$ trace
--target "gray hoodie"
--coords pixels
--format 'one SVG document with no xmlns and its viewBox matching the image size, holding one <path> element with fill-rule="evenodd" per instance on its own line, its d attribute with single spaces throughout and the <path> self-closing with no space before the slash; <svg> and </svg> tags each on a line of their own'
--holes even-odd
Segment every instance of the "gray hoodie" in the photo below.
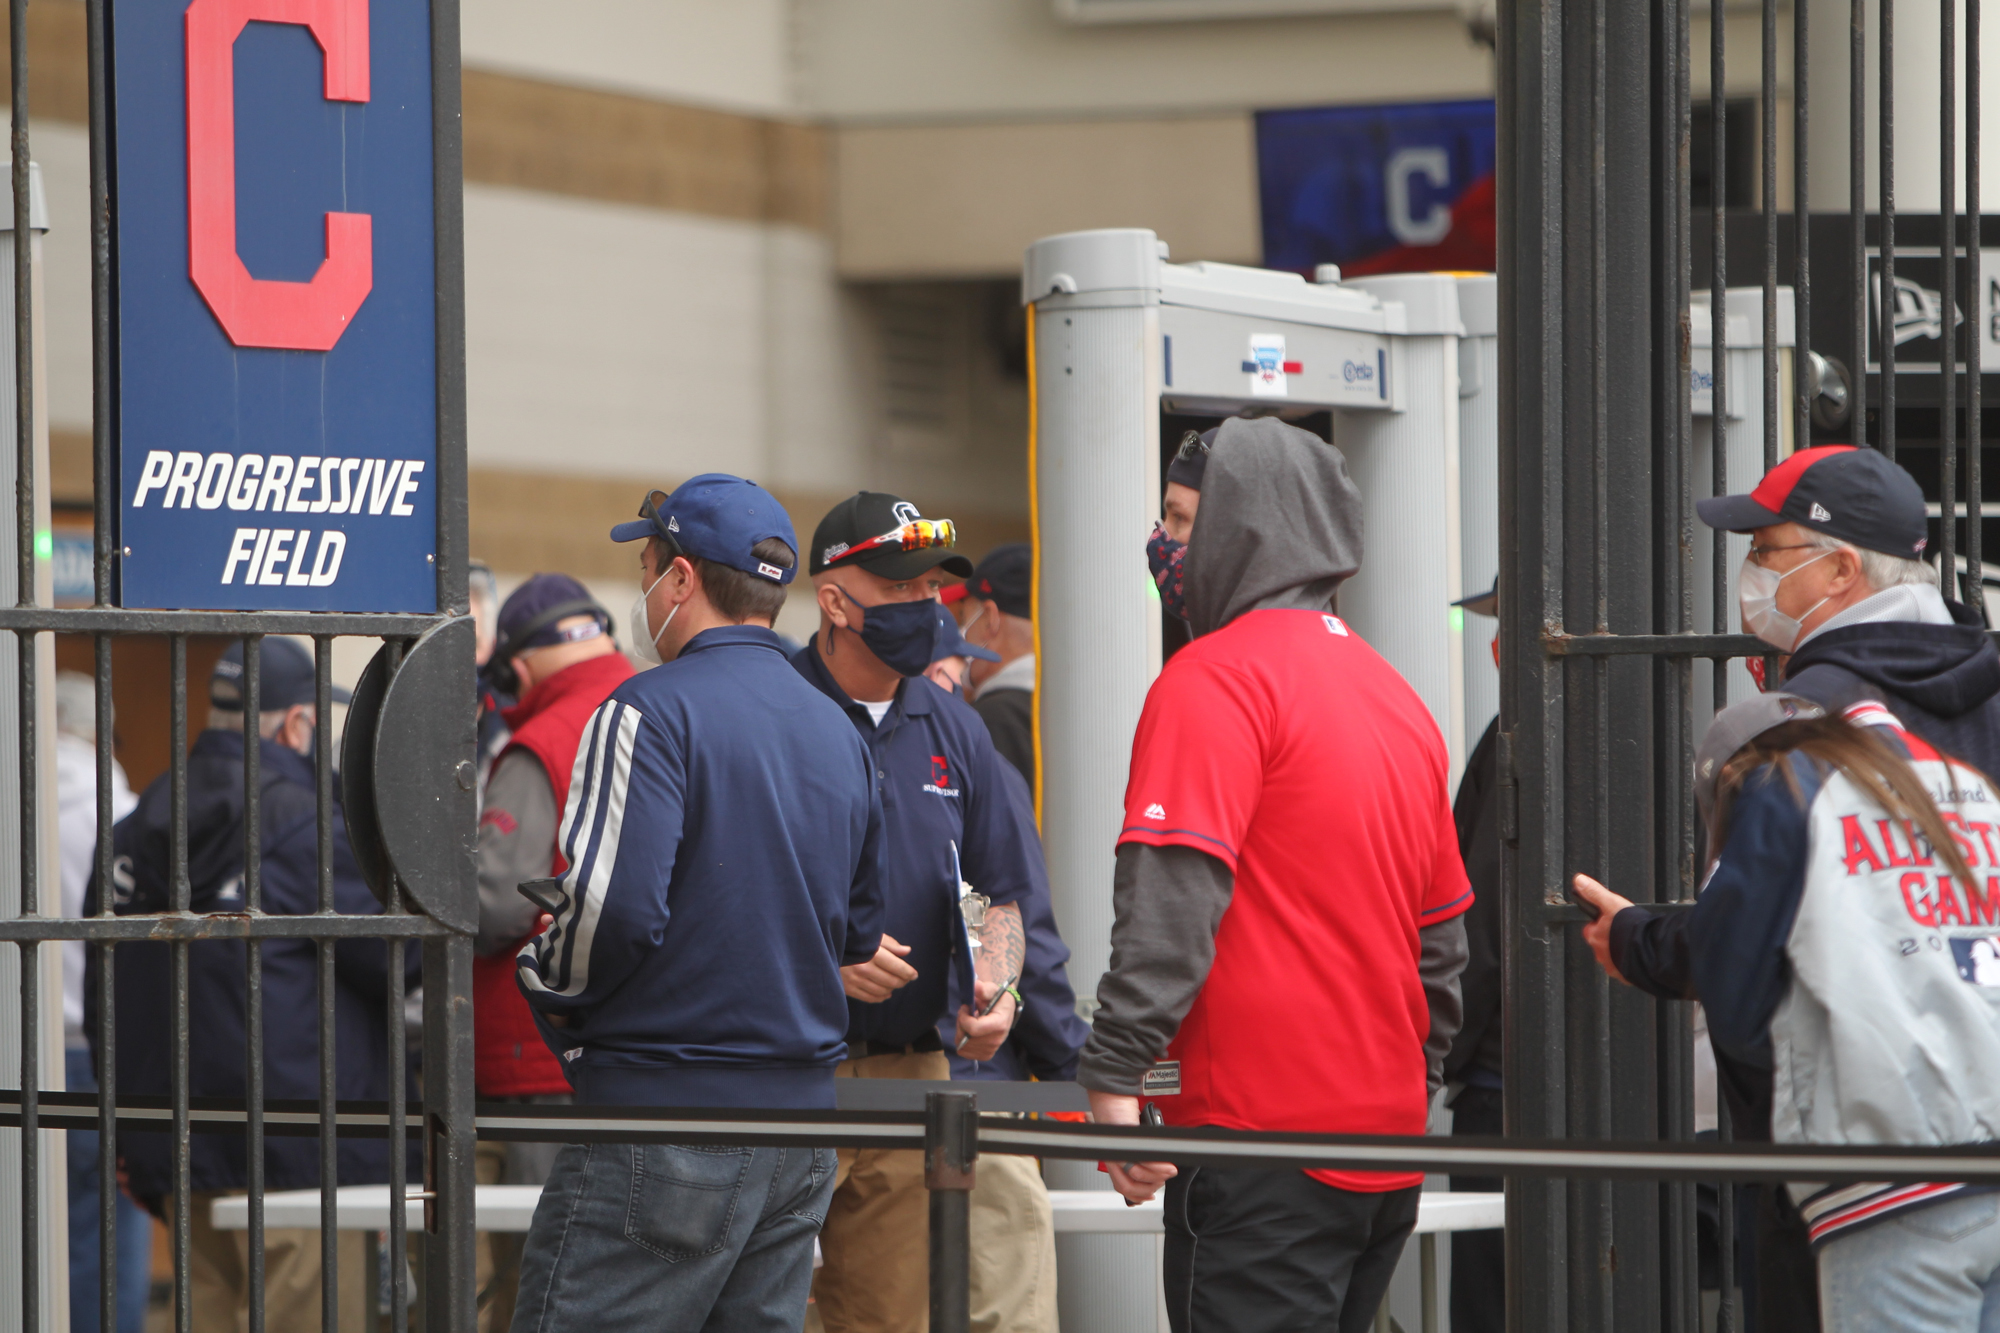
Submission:
<svg viewBox="0 0 2000 1333">
<path fill-rule="evenodd" d="M 1275 608 L 1329 610 L 1339 583 L 1359 570 L 1363 551 L 1363 503 L 1339 451 L 1315 435 L 1272 418 L 1224 422 L 1209 457 L 1184 565 L 1186 603 L 1194 635 L 1213 633 L 1249 611 Z M 1216 935 L 1233 893 L 1233 874 L 1222 861 L 1189 847 L 1125 843 L 1117 849 L 1113 887 L 1115 912 L 1110 969 L 1099 982 L 1096 1011 L 1077 1077 L 1086 1088 L 1137 1096 L 1145 1070 L 1162 1057 L 1206 979 L 1214 960 Z M 1433 1095 L 1441 1082 L 1442 1061 L 1462 1021 L 1458 978 L 1468 957 L 1463 920 L 1458 917 L 1421 930 L 1420 972 L 1432 1018 L 1425 1046 Z"/>
</svg>

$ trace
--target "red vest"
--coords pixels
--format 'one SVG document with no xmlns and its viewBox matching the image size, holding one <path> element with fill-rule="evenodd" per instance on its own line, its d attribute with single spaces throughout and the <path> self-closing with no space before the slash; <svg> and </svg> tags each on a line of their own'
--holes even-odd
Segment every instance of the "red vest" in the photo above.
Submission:
<svg viewBox="0 0 2000 1333">
<path fill-rule="evenodd" d="M 490 957 L 476 957 L 473 962 L 476 1090 L 479 1096 L 493 1098 L 568 1093 L 571 1089 L 559 1062 L 546 1046 L 516 980 L 516 947 Z M 549 778 L 559 819 L 564 808 L 576 752 L 589 717 L 634 670 L 623 654 L 613 653 L 575 663 L 536 685 L 520 703 L 502 714 L 514 732 L 500 759 L 520 749 L 534 755 Z M 567 867 L 555 845 L 550 846 L 551 875 L 560 875 Z"/>
</svg>

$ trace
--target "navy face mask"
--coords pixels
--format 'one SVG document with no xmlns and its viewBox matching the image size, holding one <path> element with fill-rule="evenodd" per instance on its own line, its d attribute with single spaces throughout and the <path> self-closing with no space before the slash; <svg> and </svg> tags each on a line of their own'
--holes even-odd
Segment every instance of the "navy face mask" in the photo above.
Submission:
<svg viewBox="0 0 2000 1333">
<path fill-rule="evenodd" d="M 1186 544 L 1172 539 L 1158 523 L 1145 546 L 1149 567 L 1159 589 L 1162 603 L 1166 610 L 1185 621 L 1187 617 L 1183 574 Z"/>
<path fill-rule="evenodd" d="M 934 659 L 938 626 L 934 601 L 930 599 L 905 602 L 860 603 L 843 589 L 841 593 L 863 610 L 864 622 L 859 634 L 862 641 L 883 664 L 904 677 L 921 675 Z"/>
</svg>

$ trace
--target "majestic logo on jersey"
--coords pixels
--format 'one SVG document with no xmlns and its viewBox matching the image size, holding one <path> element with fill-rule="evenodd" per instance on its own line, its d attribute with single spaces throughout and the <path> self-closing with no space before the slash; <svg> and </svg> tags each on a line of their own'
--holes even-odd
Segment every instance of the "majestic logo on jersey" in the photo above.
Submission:
<svg viewBox="0 0 2000 1333">
<path fill-rule="evenodd" d="M 1164 820 L 1166 816 L 1163 806 L 1157 802 L 1148 806 L 1143 814 L 1146 819 Z"/>
<path fill-rule="evenodd" d="M 930 781 L 923 785 L 924 792 L 949 797 L 957 797 L 961 794 L 958 788 L 951 785 L 947 757 L 942 755 L 932 755 Z"/>
<path fill-rule="evenodd" d="M 1347 637 L 1349 632 L 1342 621 L 1336 616 L 1329 614 L 1322 616 L 1323 622 L 1330 633 L 1342 637 Z"/>
</svg>

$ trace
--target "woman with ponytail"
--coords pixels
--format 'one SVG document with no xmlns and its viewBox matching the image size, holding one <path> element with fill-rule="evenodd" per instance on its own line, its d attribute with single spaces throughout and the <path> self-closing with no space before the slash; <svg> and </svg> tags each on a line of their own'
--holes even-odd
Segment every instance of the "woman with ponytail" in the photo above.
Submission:
<svg viewBox="0 0 2000 1333">
<path fill-rule="evenodd" d="M 1764 695 L 1718 714 L 1696 760 L 1696 790 L 1710 834 L 1707 878 L 1683 924 L 1627 901 L 1585 876 L 1576 876 L 1576 894 L 1599 914 L 1583 933 L 1607 973 L 1657 995 L 1701 1001 L 1738 1138 L 1809 1144 L 1959 1144 L 2000 1142 L 2000 967 L 1986 961 L 2000 956 L 2000 800 L 1985 776 L 1906 733 L 1882 704 L 1863 701 L 1836 716 L 1795 695 Z M 1950 1183 L 1825 1185 L 1795 1181 L 1786 1187 L 1816 1254 L 1821 1326 L 1830 1333 L 1913 1328 L 2000 1333 L 2000 1194 L 1993 1186 Z"/>
</svg>

